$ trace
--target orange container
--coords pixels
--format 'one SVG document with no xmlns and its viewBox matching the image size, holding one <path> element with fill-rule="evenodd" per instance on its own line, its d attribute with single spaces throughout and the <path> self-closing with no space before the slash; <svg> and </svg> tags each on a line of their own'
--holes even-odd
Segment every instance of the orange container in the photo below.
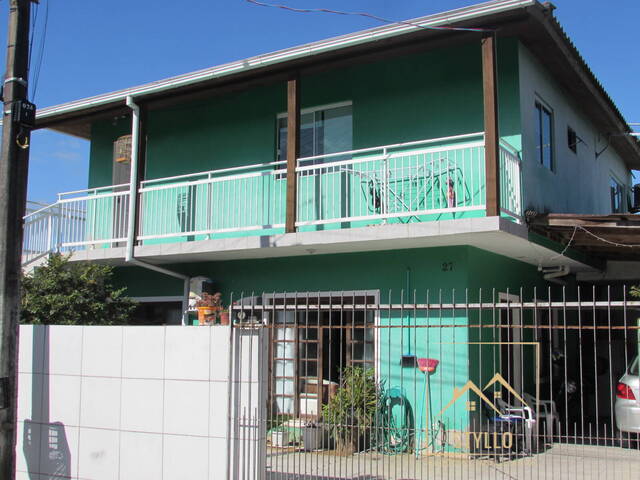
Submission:
<svg viewBox="0 0 640 480">
<path fill-rule="evenodd" d="M 214 320 L 217 309 L 216 307 L 212 307 L 206 306 L 208 307 L 197 307 L 198 313 L 198 321 L 199 325 L 212 324 Z"/>
</svg>

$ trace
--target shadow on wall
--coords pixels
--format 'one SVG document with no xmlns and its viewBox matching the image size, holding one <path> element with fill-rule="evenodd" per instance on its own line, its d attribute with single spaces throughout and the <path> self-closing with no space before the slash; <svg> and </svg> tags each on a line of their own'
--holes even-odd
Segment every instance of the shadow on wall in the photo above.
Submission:
<svg viewBox="0 0 640 480">
<path fill-rule="evenodd" d="M 33 330 L 32 363 L 34 372 L 31 376 L 32 381 L 31 408 L 31 419 L 25 419 L 23 423 L 23 453 L 25 458 L 29 479 L 38 480 L 71 477 L 71 455 L 64 424 L 60 422 L 51 422 L 49 416 L 49 326 L 34 326 Z M 42 364 L 42 375 L 36 374 L 37 367 Z"/>
<path fill-rule="evenodd" d="M 30 420 L 24 420 L 23 449 L 30 479 L 53 479 L 70 477 L 70 451 L 63 424 L 59 422 L 39 424 Z M 44 472 L 38 476 L 36 472 Z"/>
</svg>

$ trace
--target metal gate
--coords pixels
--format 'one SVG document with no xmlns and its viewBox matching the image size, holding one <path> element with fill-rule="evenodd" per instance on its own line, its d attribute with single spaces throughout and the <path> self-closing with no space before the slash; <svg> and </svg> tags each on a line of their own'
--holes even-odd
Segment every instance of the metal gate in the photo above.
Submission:
<svg viewBox="0 0 640 480">
<path fill-rule="evenodd" d="M 244 447 L 234 478 L 307 479 L 536 478 L 632 478 L 640 472 L 640 395 L 638 361 L 640 302 L 630 297 L 625 289 L 599 286 L 587 289 L 496 291 L 381 292 L 377 291 L 311 292 L 238 296 L 231 309 L 236 335 L 250 334 L 259 339 L 259 360 L 236 365 L 242 377 L 257 379 L 251 402 L 241 397 L 230 419 L 234 440 Z"/>
</svg>

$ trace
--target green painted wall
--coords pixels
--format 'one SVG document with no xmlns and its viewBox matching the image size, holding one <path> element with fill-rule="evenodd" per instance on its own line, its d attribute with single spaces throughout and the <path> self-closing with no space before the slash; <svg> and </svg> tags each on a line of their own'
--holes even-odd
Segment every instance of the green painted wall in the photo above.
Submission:
<svg viewBox="0 0 640 480">
<path fill-rule="evenodd" d="M 301 100 L 303 108 L 349 100 L 353 102 L 353 148 L 360 148 L 483 131 L 481 53 L 479 43 L 465 45 L 335 70 L 301 78 Z M 276 115 L 286 110 L 285 83 L 279 83 L 149 113 L 146 178 L 151 179 L 273 161 L 276 157 Z M 219 187 L 211 194 L 204 185 L 167 194 L 163 202 L 160 192 L 145 203 L 143 231 L 155 235 L 184 231 L 179 222 L 186 223 L 196 230 L 245 228 L 253 225 L 280 224 L 284 218 L 284 180 L 269 175 L 247 181 L 242 185 Z M 326 200 L 337 195 L 343 205 L 349 203 L 352 217 L 374 213 L 355 208 L 358 199 L 368 205 L 357 176 L 346 180 L 344 173 L 323 175 L 322 184 L 300 182 L 302 220 L 316 220 L 318 216 L 339 213 Z M 520 147 L 520 126 L 517 40 L 501 40 L 498 50 L 501 132 L 516 148 Z M 93 187 L 111 184 L 112 142 L 130 128 L 130 119 L 97 122 L 93 128 L 89 185 Z M 467 205 L 484 203 L 484 177 L 483 158 L 472 152 L 466 152 L 455 162 L 465 174 L 465 182 L 456 179 L 456 198 Z M 446 179 L 432 192 L 424 195 L 425 205 L 431 208 L 446 207 Z M 426 221 L 484 215 L 483 210 L 452 214 L 444 213 L 405 219 L 401 221 Z M 423 164 L 430 169 L 428 155 L 423 158 L 404 158 L 397 162 L 398 167 Z M 179 196 L 194 213 L 179 221 L 176 211 Z M 177 236 L 153 242 L 170 242 L 207 238 L 196 235 L 189 237 Z M 308 227 L 302 229 L 327 229 L 362 225 L 357 222 L 350 225 L 334 224 Z M 254 217 L 234 217 L 226 211 L 254 212 Z M 205 206 L 207 197 L 215 200 L 213 209 Z M 253 192 L 250 201 L 242 199 L 246 191 Z M 216 233 L 217 237 L 240 235 L 235 233 Z M 396 185 L 400 189 L 413 188 L 406 185 Z M 312 210 L 305 210 L 306 204 L 313 204 Z M 222 204 L 216 192 L 225 199 Z"/>
<path fill-rule="evenodd" d="M 148 144 L 146 178 L 150 179 L 274 161 L 276 152 L 276 114 L 286 110 L 286 90 L 284 84 L 277 84 L 221 97 L 217 97 L 199 102 L 149 113 Z"/>
<path fill-rule="evenodd" d="M 133 297 L 158 296 L 182 296 L 184 284 L 182 280 L 155 272 L 144 268 L 136 267 L 118 267 L 114 269 L 114 284 L 123 287 L 127 288 L 126 295 Z"/>
<path fill-rule="evenodd" d="M 470 343 L 470 378 L 483 387 L 498 372 L 515 387 L 515 377 L 521 377 L 521 390 L 535 395 L 536 363 L 544 360 L 539 356 L 543 354 L 532 342 L 536 341 L 535 330 L 531 328 L 536 322 L 530 310 L 495 311 L 489 307 L 480 313 L 474 312 L 469 316 L 469 324 L 476 326 L 469 329 Z M 531 265 L 476 248 L 469 247 L 469 257 L 470 289 L 473 293 L 473 301 L 492 302 L 507 301 L 500 298 L 500 293 L 508 294 L 520 298 L 524 301 L 531 301 L 535 298 L 546 300 L 549 287 L 553 295 L 557 292 L 558 286 L 549 284 L 545 281 L 535 265 Z M 501 354 L 512 358 L 517 348 L 522 359 L 520 372 L 510 368 L 505 371 L 501 365 Z M 516 342 L 523 342 L 522 346 L 513 345 L 505 348 L 490 342 Z M 519 323 L 525 328 L 500 328 L 495 325 L 518 324 L 516 317 L 521 317 Z M 536 321 L 543 323 L 542 314 Z"/>
<path fill-rule="evenodd" d="M 401 302 L 401 290 L 416 290 L 418 302 L 430 301 L 454 302 L 475 301 L 479 287 L 495 286 L 498 291 L 517 291 L 518 287 L 544 286 L 535 267 L 478 249 L 465 246 L 446 247 L 330 255 L 312 255 L 296 257 L 183 264 L 170 267 L 193 276 L 204 275 L 213 279 L 216 288 L 228 298 L 233 291 L 235 296 L 279 292 L 362 290 L 380 290 L 382 303 Z M 424 375 L 413 368 L 400 368 L 401 354 L 414 354 L 419 357 L 436 358 L 441 361 L 438 371 L 431 378 L 430 408 L 434 417 L 451 400 L 455 388 L 462 388 L 470 378 L 482 388 L 495 371 L 495 348 L 472 346 L 468 342 L 496 340 L 491 336 L 465 326 L 479 322 L 478 316 L 466 311 L 449 309 L 444 311 L 418 312 L 381 312 L 379 320 L 380 372 L 387 385 L 401 387 L 412 405 L 419 424 L 424 425 Z M 138 296 L 181 295 L 182 283 L 168 277 L 134 268 L 120 268 L 118 278 L 129 286 L 129 294 Z M 439 418 L 452 430 L 464 429 L 470 419 L 465 405 L 468 400 L 478 400 L 468 393 L 461 398 Z M 492 315 L 483 315 L 482 322 L 490 323 Z M 484 359 L 481 370 L 479 359 Z M 404 298 L 409 303 L 413 298 Z"/>
<path fill-rule="evenodd" d="M 353 100 L 353 126 L 354 148 L 359 148 L 483 131 L 482 69 L 480 43 L 474 44 L 449 48 L 336 70 L 302 79 L 301 100 L 303 108 L 347 100 Z M 499 43 L 498 51 L 501 127 L 501 134 L 505 137 L 519 136 L 520 120 L 518 74 L 518 41 L 506 38 Z"/>
<path fill-rule="evenodd" d="M 359 65 L 301 78 L 301 100 L 303 108 L 348 100 L 353 101 L 353 146 L 359 148 L 483 131 L 483 127 L 480 43 L 411 55 L 364 65 Z M 275 160 L 276 114 L 286 111 L 285 85 L 282 83 L 157 111 L 150 112 L 148 122 L 148 144 L 146 178 L 158 178 L 233 166 L 259 163 Z M 506 38 L 499 43 L 499 79 L 501 132 L 504 137 L 517 138 L 520 130 L 517 41 Z M 112 120 L 96 122 L 93 126 L 90 177 L 90 186 L 106 185 L 110 180 L 112 142 L 130 129 L 130 119 L 119 119 L 114 126 Z"/>
<path fill-rule="evenodd" d="M 119 137 L 130 133 L 131 127 L 131 122 L 130 118 L 126 117 L 105 121 L 96 122 L 92 125 L 91 136 L 88 188 L 100 187 L 113 185 L 112 178 L 113 148 L 113 142 Z"/>
</svg>

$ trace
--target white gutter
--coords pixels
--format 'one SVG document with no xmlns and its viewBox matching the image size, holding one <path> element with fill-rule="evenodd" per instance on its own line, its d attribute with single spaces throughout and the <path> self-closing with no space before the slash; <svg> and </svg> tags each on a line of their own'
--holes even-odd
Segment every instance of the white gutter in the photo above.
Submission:
<svg viewBox="0 0 640 480">
<path fill-rule="evenodd" d="M 356 45 L 398 36 L 424 28 L 446 26 L 456 22 L 471 20 L 484 16 L 527 7 L 536 4 L 538 0 L 499 0 L 419 18 L 402 23 L 387 25 L 282 50 L 162 80 L 144 85 L 37 110 L 36 119 L 44 119 L 97 106 L 120 102 L 131 96 L 140 97 L 227 76 L 233 73 L 246 72 L 270 65 L 278 64 Z"/>
<path fill-rule="evenodd" d="M 132 110 L 131 145 L 130 173 L 129 190 L 129 204 L 127 238 L 125 262 L 130 262 L 133 258 L 135 227 L 137 209 L 138 165 L 139 161 L 138 157 L 139 139 L 140 113 L 140 108 L 133 100 L 133 96 L 126 96 L 126 105 Z"/>
<path fill-rule="evenodd" d="M 182 322 L 185 326 L 187 322 L 187 315 L 190 287 L 190 278 L 186 275 L 138 260 L 134 257 L 135 237 L 135 227 L 137 216 L 138 182 L 138 166 L 139 162 L 138 153 L 140 137 L 140 108 L 134 101 L 132 96 L 126 96 L 126 104 L 132 111 L 132 124 L 131 133 L 132 137 L 131 146 L 129 193 L 129 201 L 128 224 L 125 260 L 126 263 L 131 263 L 141 267 L 183 280 L 182 315 Z"/>
<path fill-rule="evenodd" d="M 555 267 L 544 267 L 541 269 L 543 273 L 543 277 L 546 281 L 560 284 L 565 286 L 566 282 L 558 279 L 562 277 L 568 276 L 570 273 L 570 267 L 566 265 L 563 265 Z"/>
</svg>

